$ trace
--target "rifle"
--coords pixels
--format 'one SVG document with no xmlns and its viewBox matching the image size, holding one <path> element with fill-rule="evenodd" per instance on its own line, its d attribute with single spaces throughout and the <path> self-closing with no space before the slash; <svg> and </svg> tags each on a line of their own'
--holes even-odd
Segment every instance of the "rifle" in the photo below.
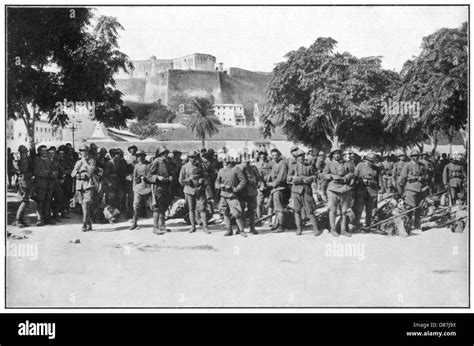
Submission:
<svg viewBox="0 0 474 346">
<path fill-rule="evenodd" d="M 383 224 L 399 217 L 407 214 L 413 211 L 422 207 L 421 205 L 418 206 L 405 211 L 404 212 L 381 221 L 371 225 L 369 227 L 365 227 L 365 229 L 372 229 L 381 224 Z"/>
<path fill-rule="evenodd" d="M 443 224 L 432 226 L 434 227 L 429 227 L 429 229 L 436 228 L 443 228 L 461 220 L 467 218 L 467 214 L 466 216 L 463 216 L 457 219 L 452 220 L 448 221 Z"/>
</svg>

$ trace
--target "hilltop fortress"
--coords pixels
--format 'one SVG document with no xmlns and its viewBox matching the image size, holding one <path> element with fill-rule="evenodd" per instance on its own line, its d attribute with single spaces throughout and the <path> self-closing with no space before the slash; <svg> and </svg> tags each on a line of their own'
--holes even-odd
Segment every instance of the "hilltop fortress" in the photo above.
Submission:
<svg viewBox="0 0 474 346">
<path fill-rule="evenodd" d="M 124 95 L 124 100 L 133 102 L 150 103 L 159 100 L 178 113 L 178 121 L 184 121 L 193 110 L 191 101 L 196 97 L 202 97 L 209 98 L 215 104 L 230 104 L 243 105 L 247 123 L 258 122 L 254 117 L 254 110 L 263 107 L 266 87 L 270 77 L 270 73 L 254 72 L 238 68 L 231 67 L 224 70 L 222 63 L 217 63 L 214 55 L 195 53 L 183 57 L 172 59 L 157 59 L 154 55 L 148 60 L 132 61 L 135 69 L 127 73 L 122 72 L 116 76 L 117 87 Z"/>
</svg>

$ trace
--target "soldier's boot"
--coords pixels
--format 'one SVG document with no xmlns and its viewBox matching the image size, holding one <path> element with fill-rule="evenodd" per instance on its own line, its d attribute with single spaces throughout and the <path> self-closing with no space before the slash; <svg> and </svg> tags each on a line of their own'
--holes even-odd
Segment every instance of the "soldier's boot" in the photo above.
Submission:
<svg viewBox="0 0 474 346">
<path fill-rule="evenodd" d="M 203 226 L 203 232 L 207 234 L 211 234 L 211 233 L 208 228 L 207 223 L 207 213 L 205 212 L 201 212 L 200 214 Z"/>
<path fill-rule="evenodd" d="M 84 232 L 87 232 L 88 228 L 88 224 L 89 212 L 86 207 L 85 204 L 82 209 L 83 209 L 83 222 L 82 229 L 80 229 Z"/>
<path fill-rule="evenodd" d="M 276 228 L 272 233 L 281 233 L 285 231 L 283 227 L 284 216 L 283 212 L 277 212 L 276 214 L 277 218 L 277 222 L 278 224 Z"/>
<path fill-rule="evenodd" d="M 348 233 L 348 218 L 347 214 L 343 214 L 341 222 L 341 235 L 349 237 L 353 236 L 352 235 L 349 231 Z"/>
<path fill-rule="evenodd" d="M 24 220 L 24 218 L 27 206 L 28 206 L 28 202 L 24 202 L 23 200 L 20 205 L 17 212 L 16 218 L 12 224 L 21 228 L 29 226 Z"/>
<path fill-rule="evenodd" d="M 196 216 L 194 211 L 190 210 L 189 213 L 188 213 L 191 225 L 190 231 L 188 232 L 192 233 L 196 232 Z"/>
<path fill-rule="evenodd" d="M 158 218 L 159 232 L 155 234 L 162 235 L 166 234 L 169 230 L 166 229 L 165 224 L 165 217 L 164 213 L 158 213 Z"/>
<path fill-rule="evenodd" d="M 329 213 L 330 230 L 330 234 L 335 237 L 339 237 L 339 235 L 336 230 L 336 212 L 330 210 Z"/>
<path fill-rule="evenodd" d="M 255 223 L 255 215 L 256 217 L 255 211 L 249 210 L 249 228 L 250 226 L 249 232 L 255 235 L 258 234 L 258 233 L 255 228 L 256 224 Z"/>
<path fill-rule="evenodd" d="M 302 235 L 302 217 L 301 212 L 296 212 L 295 210 L 294 215 L 296 227 L 296 232 L 295 234 L 299 236 L 300 235 Z"/>
<path fill-rule="evenodd" d="M 161 235 L 159 227 L 159 213 L 157 212 L 153 212 L 153 227 L 152 231 L 154 234 Z"/>
<path fill-rule="evenodd" d="M 86 209 L 87 213 L 87 226 L 86 224 L 87 231 L 92 231 L 92 216 L 91 209 L 90 205 L 87 205 L 85 209 Z"/>
<path fill-rule="evenodd" d="M 226 229 L 227 229 L 225 233 L 224 232 L 224 236 L 232 236 L 233 234 L 231 223 L 230 217 L 226 215 L 224 215 L 224 221 Z"/>
<path fill-rule="evenodd" d="M 239 232 L 239 234 L 244 237 L 247 237 L 247 235 L 244 230 L 245 226 L 244 220 L 242 218 L 238 218 L 237 217 L 236 222 Z"/>
<path fill-rule="evenodd" d="M 309 217 L 309 219 L 313 227 L 313 235 L 316 236 L 320 236 L 323 232 L 323 230 L 320 230 L 318 227 L 316 216 L 314 214 L 310 214 Z"/>
<path fill-rule="evenodd" d="M 137 222 L 138 220 L 138 210 L 136 209 L 134 209 L 133 219 L 132 220 L 132 224 L 129 228 L 129 230 L 134 230 L 138 228 Z"/>
</svg>

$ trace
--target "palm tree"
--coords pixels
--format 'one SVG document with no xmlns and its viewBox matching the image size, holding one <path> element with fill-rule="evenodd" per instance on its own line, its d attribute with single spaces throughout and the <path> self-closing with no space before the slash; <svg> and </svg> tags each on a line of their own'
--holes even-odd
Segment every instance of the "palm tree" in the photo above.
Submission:
<svg viewBox="0 0 474 346">
<path fill-rule="evenodd" d="M 219 120 L 215 115 L 212 102 L 208 99 L 204 98 L 196 98 L 193 102 L 193 104 L 195 111 L 187 126 L 200 140 L 201 138 L 203 149 L 205 146 L 205 142 L 206 136 L 210 137 L 218 133 L 218 125 L 221 124 Z"/>
</svg>

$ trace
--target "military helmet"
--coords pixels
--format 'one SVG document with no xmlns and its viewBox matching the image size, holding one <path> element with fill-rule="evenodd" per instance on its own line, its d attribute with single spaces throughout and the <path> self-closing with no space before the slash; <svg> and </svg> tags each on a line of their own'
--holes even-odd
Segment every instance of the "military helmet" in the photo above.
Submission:
<svg viewBox="0 0 474 346">
<path fill-rule="evenodd" d="M 293 153 L 293 154 L 295 158 L 300 156 L 304 156 L 305 154 L 305 152 L 303 150 L 299 149 L 297 151 Z"/>
<path fill-rule="evenodd" d="M 187 155 L 187 157 L 195 157 L 199 156 L 199 152 L 198 154 L 197 150 L 193 149 L 194 150 L 190 150 Z"/>
<path fill-rule="evenodd" d="M 157 151 L 158 155 L 167 155 L 169 152 L 169 150 L 164 146 L 160 146 Z"/>
<path fill-rule="evenodd" d="M 412 149 L 410 152 L 410 157 L 420 156 L 420 152 L 416 149 Z"/>
<path fill-rule="evenodd" d="M 342 153 L 342 149 L 339 147 L 333 147 L 331 150 L 331 155 L 338 151 Z"/>
<path fill-rule="evenodd" d="M 79 151 L 82 151 L 89 152 L 90 149 L 89 146 L 88 146 L 86 144 L 82 145 L 79 149 Z"/>
<path fill-rule="evenodd" d="M 323 151 L 319 151 L 318 156 L 325 156 L 325 153 Z"/>
<path fill-rule="evenodd" d="M 365 160 L 366 160 L 373 163 L 374 162 L 376 161 L 376 156 L 377 156 L 374 152 L 370 152 L 365 156 Z"/>
<path fill-rule="evenodd" d="M 90 146 L 90 150 L 97 150 L 98 148 L 98 147 L 95 143 L 91 143 Z"/>
<path fill-rule="evenodd" d="M 28 150 L 26 146 L 22 145 L 20 145 L 18 149 L 18 152 L 23 153 L 28 153 Z"/>
</svg>

